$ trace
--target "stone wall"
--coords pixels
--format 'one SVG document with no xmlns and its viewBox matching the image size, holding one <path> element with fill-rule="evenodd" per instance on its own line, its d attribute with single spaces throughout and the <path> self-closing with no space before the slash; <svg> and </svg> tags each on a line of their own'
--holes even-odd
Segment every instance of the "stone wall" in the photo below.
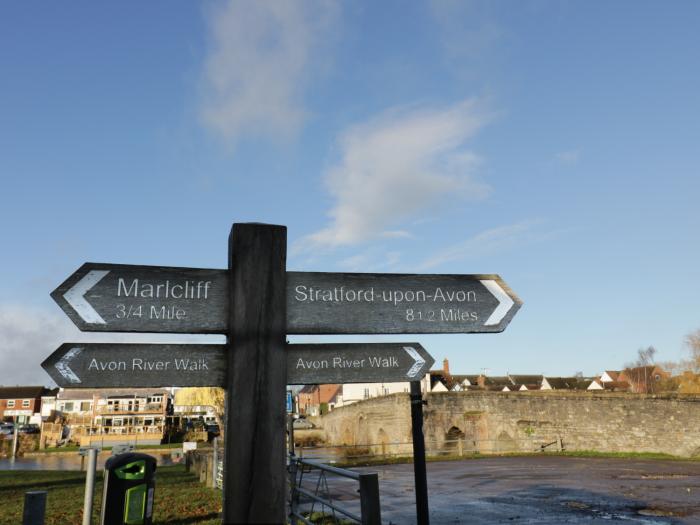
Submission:
<svg viewBox="0 0 700 525">
<path fill-rule="evenodd" d="M 605 452 L 659 452 L 682 456 L 700 456 L 700 396 L 659 396 L 618 393 L 533 392 L 504 393 L 500 392 L 454 392 L 429 394 L 424 409 L 425 421 L 424 432 L 428 450 L 479 452 L 484 453 L 539 450 L 546 445 L 549 451 L 563 445 L 566 450 L 591 450 Z M 386 397 L 372 399 L 337 409 L 321 419 L 320 423 L 325 431 L 328 444 L 340 445 L 411 443 L 410 403 L 407 394 L 395 394 Z M 410 445 L 392 445 L 395 452 L 410 450 Z"/>
</svg>

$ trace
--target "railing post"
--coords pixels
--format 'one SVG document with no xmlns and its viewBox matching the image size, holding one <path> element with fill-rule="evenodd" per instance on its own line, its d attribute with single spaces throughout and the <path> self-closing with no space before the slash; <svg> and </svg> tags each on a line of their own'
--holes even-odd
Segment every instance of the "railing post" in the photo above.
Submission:
<svg viewBox="0 0 700 525">
<path fill-rule="evenodd" d="M 47 497 L 47 491 L 31 491 L 25 493 L 22 525 L 44 525 L 46 501 Z"/>
<path fill-rule="evenodd" d="M 90 525 L 92 522 L 92 513 L 95 485 L 95 481 L 97 458 L 97 448 L 90 448 L 88 452 L 88 461 L 86 477 L 86 482 L 84 498 L 83 516 L 82 523 L 84 525 Z"/>
<path fill-rule="evenodd" d="M 289 473 L 290 499 L 289 506 L 290 512 L 289 517 L 292 523 L 294 523 L 294 515 L 298 513 L 298 497 L 296 492 L 297 484 L 297 460 L 294 454 L 289 454 Z"/>
<path fill-rule="evenodd" d="M 361 510 L 362 525 L 381 525 L 381 517 L 379 493 L 378 476 L 375 472 L 371 474 L 360 474 L 360 488 Z"/>
<path fill-rule="evenodd" d="M 219 461 L 218 454 L 218 437 L 214 437 L 212 441 L 213 443 L 212 463 L 211 472 L 212 480 L 211 487 L 215 489 L 217 485 L 218 471 L 218 465 Z"/>
</svg>

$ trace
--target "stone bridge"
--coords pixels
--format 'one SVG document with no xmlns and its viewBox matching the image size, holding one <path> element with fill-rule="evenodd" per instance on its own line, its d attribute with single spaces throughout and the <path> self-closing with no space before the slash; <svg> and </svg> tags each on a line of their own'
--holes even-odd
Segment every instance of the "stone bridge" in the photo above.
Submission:
<svg viewBox="0 0 700 525">
<path fill-rule="evenodd" d="M 653 452 L 684 456 L 700 456 L 700 395 L 643 395 L 623 393 L 543 392 L 473 392 L 428 393 L 424 414 L 424 432 L 428 453 L 437 451 L 452 453 L 475 452 L 486 453 L 538 451 L 544 446 L 555 450 L 562 446 L 569 451 L 627 452 Z M 410 453 L 411 431 L 409 394 L 394 394 L 360 402 L 337 409 L 317 420 L 325 433 L 327 445 L 371 446 L 375 452 Z"/>
</svg>

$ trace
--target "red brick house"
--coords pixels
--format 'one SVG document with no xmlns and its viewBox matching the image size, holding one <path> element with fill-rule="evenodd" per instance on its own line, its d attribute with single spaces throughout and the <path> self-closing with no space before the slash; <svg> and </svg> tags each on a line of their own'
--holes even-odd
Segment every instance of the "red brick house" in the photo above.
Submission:
<svg viewBox="0 0 700 525">
<path fill-rule="evenodd" d="M 306 385 L 299 391 L 298 398 L 298 410 L 300 414 L 311 415 L 319 415 L 332 409 L 335 403 L 338 394 L 342 393 L 342 385 L 336 384 L 326 384 L 322 385 Z"/>
<path fill-rule="evenodd" d="M 0 421 L 8 421 L 13 420 L 21 424 L 28 423 L 31 417 L 35 414 L 40 412 L 41 408 L 41 397 L 49 391 L 44 386 L 16 386 L 14 387 L 0 387 Z"/>
</svg>

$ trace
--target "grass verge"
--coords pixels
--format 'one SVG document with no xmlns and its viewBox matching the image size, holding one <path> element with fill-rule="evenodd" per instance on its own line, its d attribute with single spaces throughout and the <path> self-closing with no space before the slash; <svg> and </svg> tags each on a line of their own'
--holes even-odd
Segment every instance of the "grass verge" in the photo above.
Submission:
<svg viewBox="0 0 700 525">
<path fill-rule="evenodd" d="M 24 493 L 33 490 L 46 490 L 48 493 L 45 525 L 80 525 L 82 521 L 82 512 L 85 483 L 85 473 L 73 471 L 0 471 L 0 500 L 3 504 L 0 520 L 0 525 L 15 525 L 22 522 Z M 154 524 L 183 525 L 187 524 L 208 525 L 220 524 L 221 500 L 221 492 L 202 485 L 194 475 L 185 472 L 184 466 L 159 467 L 156 472 L 156 483 L 154 503 Z M 98 471 L 92 522 L 97 523 L 101 506 L 102 486 L 102 473 Z"/>
</svg>

